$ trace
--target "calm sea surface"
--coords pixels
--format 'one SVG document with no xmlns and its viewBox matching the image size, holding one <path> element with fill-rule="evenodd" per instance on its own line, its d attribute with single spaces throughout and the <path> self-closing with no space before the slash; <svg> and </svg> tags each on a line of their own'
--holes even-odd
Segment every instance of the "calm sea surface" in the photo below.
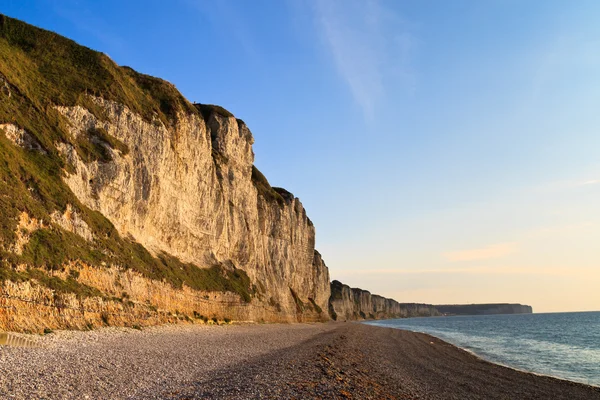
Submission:
<svg viewBox="0 0 600 400">
<path fill-rule="evenodd" d="M 413 318 L 366 322 L 372 325 L 404 329 L 417 332 L 425 332 L 468 350 L 489 361 L 519 369 L 593 385 L 600 386 L 600 312 L 582 312 L 577 313 L 522 314 L 516 315 L 464 316 L 425 318 Z"/>
</svg>

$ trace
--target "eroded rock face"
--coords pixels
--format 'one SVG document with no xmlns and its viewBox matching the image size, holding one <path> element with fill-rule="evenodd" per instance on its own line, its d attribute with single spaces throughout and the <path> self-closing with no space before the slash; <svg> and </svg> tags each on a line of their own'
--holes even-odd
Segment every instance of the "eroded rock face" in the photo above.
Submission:
<svg viewBox="0 0 600 400">
<path fill-rule="evenodd" d="M 82 237 L 88 241 L 92 241 L 94 238 L 94 236 L 86 222 L 82 220 L 78 213 L 76 212 L 70 204 L 68 204 L 64 213 L 60 214 L 57 210 L 51 215 L 52 221 L 60 226 L 65 230 L 76 234 Z"/>
<path fill-rule="evenodd" d="M 12 252 L 16 254 L 22 254 L 24 247 L 26 246 L 30 239 L 32 232 L 45 227 L 46 225 L 44 222 L 32 217 L 26 212 L 22 212 L 19 217 L 19 222 L 17 226 L 15 233 L 16 239 L 12 245 L 8 246 L 7 250 Z"/>
<path fill-rule="evenodd" d="M 40 152 L 45 154 L 45 151 L 36 139 L 30 134 L 23 129 L 13 124 L 6 123 L 8 124 L 0 124 L 0 130 L 3 130 L 7 138 L 16 145 L 23 148 L 27 150 L 32 150 Z"/>
<path fill-rule="evenodd" d="M 0 74 L 0 97 L 5 96 L 9 99 L 12 95 L 11 85 L 10 84 L 2 74 Z"/>
<path fill-rule="evenodd" d="M 111 162 L 84 162 L 70 144 L 58 143 L 57 147 L 74 170 L 64 180 L 82 203 L 106 216 L 123 236 L 130 236 L 156 254 L 165 252 L 203 268 L 217 264 L 244 269 L 256 286 L 256 296 L 252 302 L 258 305 L 268 304 L 279 311 L 270 320 L 328 320 L 327 311 L 330 291 L 328 271 L 319 254 L 315 252 L 315 230 L 299 200 L 292 196 L 285 196 L 278 202 L 260 195 L 252 181 L 253 139 L 251 132 L 242 121 L 215 113 L 205 116 L 179 114 L 173 127 L 166 127 L 158 118 L 149 122 L 122 105 L 99 98 L 92 99 L 105 112 L 106 120 L 100 120 L 81 106 L 56 108 L 69 122 L 71 135 L 75 138 L 92 130 L 101 129 L 127 146 L 127 154 L 109 147 Z M 298 302 L 293 293 L 306 306 L 299 311 Z"/>
<path fill-rule="evenodd" d="M 356 288 L 351 288 L 338 281 L 334 280 L 331 285 L 330 313 L 333 319 L 344 321 L 349 320 L 372 319 L 400 318 L 420 316 L 435 316 L 440 315 L 439 311 L 432 305 L 427 304 L 409 303 L 399 303 L 395 300 L 372 294 L 368 291 Z"/>
</svg>

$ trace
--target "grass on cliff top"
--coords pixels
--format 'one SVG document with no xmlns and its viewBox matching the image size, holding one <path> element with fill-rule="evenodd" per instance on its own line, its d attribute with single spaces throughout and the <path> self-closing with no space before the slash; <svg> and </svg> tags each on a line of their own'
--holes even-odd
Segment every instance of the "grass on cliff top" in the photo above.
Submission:
<svg viewBox="0 0 600 400">
<path fill-rule="evenodd" d="M 330 284 L 331 295 L 330 296 L 332 300 L 342 300 L 343 298 L 343 293 L 342 295 L 343 287 L 346 286 L 339 281 L 335 280 L 333 280 Z"/>
<path fill-rule="evenodd" d="M 257 190 L 259 195 L 266 199 L 264 200 L 276 202 L 280 205 L 285 205 L 286 200 L 277 190 L 270 185 L 266 177 L 253 165 L 252 168 L 252 181 Z"/>
<path fill-rule="evenodd" d="M 104 54 L 80 45 L 71 40 L 49 31 L 37 28 L 15 19 L 0 15 L 0 70 L 13 85 L 38 108 L 43 109 L 49 104 L 70 105 L 80 104 L 82 95 L 88 94 L 95 95 L 124 104 L 150 121 L 156 115 L 168 124 L 170 119 L 175 117 L 177 111 L 182 110 L 188 113 L 196 113 L 195 109 L 177 90 L 173 85 L 163 80 L 138 73 L 127 67 L 120 67 Z"/>
<path fill-rule="evenodd" d="M 152 279 L 164 280 L 177 287 L 185 284 L 195 289 L 210 291 L 230 291 L 238 294 L 246 301 L 250 301 L 253 291 L 249 278 L 243 271 L 219 266 L 203 269 L 166 255 L 154 257 L 140 244 L 120 236 L 114 227 L 104 216 L 83 206 L 62 180 L 63 170 L 68 167 L 55 148 L 55 143 L 71 143 L 84 161 L 109 162 L 111 157 L 106 145 L 125 154 L 130 150 L 125 145 L 102 130 L 92 130 L 74 140 L 68 133 L 67 121 L 52 107 L 56 105 L 81 105 L 101 119 L 106 118 L 102 110 L 93 103 L 88 95 L 98 96 L 124 104 L 152 123 L 157 118 L 169 126 L 179 111 L 200 114 L 200 110 L 193 106 L 168 82 L 135 72 L 132 68 L 118 66 L 104 54 L 89 49 L 54 33 L 37 28 L 17 20 L 0 15 L 0 123 L 11 123 L 23 129 L 39 142 L 46 154 L 14 146 L 0 129 L 0 261 L 0 279 L 35 279 L 56 290 L 84 294 L 94 293 L 69 281 L 61 282 L 55 278 L 46 279 L 34 273 L 16 273 L 13 267 L 20 264 L 48 270 L 60 268 L 68 261 L 79 260 L 98 267 L 113 264 L 133 269 Z M 52 211 L 63 212 L 70 203 L 94 233 L 96 239 L 91 243 L 50 223 Z M 19 215 L 26 211 L 30 217 L 43 221 L 47 228 L 34 231 L 20 256 L 7 250 L 15 241 Z"/>
<path fill-rule="evenodd" d="M 214 113 L 226 118 L 233 117 L 233 114 L 221 106 L 209 104 L 194 103 L 193 105 L 197 108 L 202 115 L 205 120 L 208 121 L 210 117 L 210 115 Z"/>
</svg>

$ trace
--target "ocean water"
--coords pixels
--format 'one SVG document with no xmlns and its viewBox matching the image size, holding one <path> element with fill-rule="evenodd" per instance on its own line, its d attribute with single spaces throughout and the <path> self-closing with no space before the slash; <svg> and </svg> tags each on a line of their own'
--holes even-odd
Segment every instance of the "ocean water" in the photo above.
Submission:
<svg viewBox="0 0 600 400">
<path fill-rule="evenodd" d="M 521 370 L 547 375 L 592 385 L 600 386 L 600 312 L 579 312 L 573 313 L 522 314 L 512 315 L 464 316 L 397 319 L 365 322 L 372 325 L 403 329 L 430 334 L 469 351 L 487 360 Z"/>
</svg>

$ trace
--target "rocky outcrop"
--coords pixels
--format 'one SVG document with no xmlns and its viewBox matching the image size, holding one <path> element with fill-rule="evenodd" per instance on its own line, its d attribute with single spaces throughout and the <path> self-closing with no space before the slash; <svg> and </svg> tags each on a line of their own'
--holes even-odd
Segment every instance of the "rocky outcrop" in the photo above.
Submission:
<svg viewBox="0 0 600 400">
<path fill-rule="evenodd" d="M 436 305 L 435 307 L 444 315 L 480 315 L 503 314 L 528 314 L 532 313 L 532 307 L 528 305 L 516 304 L 499 303 L 497 304 L 481 304 L 459 305 Z"/>
<path fill-rule="evenodd" d="M 376 319 L 399 318 L 422 316 L 436 316 L 440 314 L 434 306 L 426 304 L 408 303 L 399 303 L 395 300 L 372 294 L 368 291 L 356 288 L 352 288 L 336 280 L 331 283 L 331 296 L 329 310 L 332 319 L 345 321 L 346 320 Z"/>
<path fill-rule="evenodd" d="M 28 150 L 33 150 L 44 153 L 45 152 L 35 138 L 24 130 L 13 124 L 0 124 L 0 130 L 3 130 L 7 138 L 16 145 L 20 147 L 24 148 Z"/>
<path fill-rule="evenodd" d="M 67 204 L 66 210 L 62 214 L 56 211 L 51 214 L 52 221 L 57 224 L 62 228 L 67 231 L 71 232 L 78 235 L 88 241 L 93 241 L 94 237 L 89 227 L 85 221 L 83 221 L 76 211 L 73 208 L 70 204 Z"/>
</svg>

